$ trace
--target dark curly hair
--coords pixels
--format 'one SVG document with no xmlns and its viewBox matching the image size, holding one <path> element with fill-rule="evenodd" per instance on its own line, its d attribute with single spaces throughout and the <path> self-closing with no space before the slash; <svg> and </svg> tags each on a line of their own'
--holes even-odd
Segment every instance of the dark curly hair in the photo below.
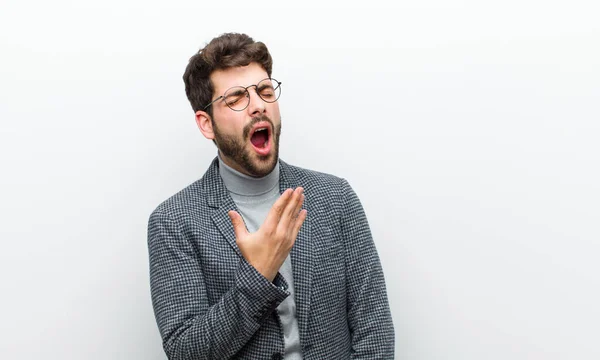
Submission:
<svg viewBox="0 0 600 360">
<path fill-rule="evenodd" d="M 203 48 L 190 58 L 183 77 L 187 97 L 194 111 L 203 110 L 206 105 L 210 103 L 213 96 L 214 87 L 209 78 L 210 74 L 216 70 L 223 70 L 234 67 L 245 66 L 253 62 L 260 64 L 270 77 L 272 70 L 272 58 L 265 44 L 261 42 L 255 42 L 252 38 L 245 34 L 233 33 L 225 33 L 213 39 Z M 212 106 L 206 111 L 212 118 Z"/>
</svg>

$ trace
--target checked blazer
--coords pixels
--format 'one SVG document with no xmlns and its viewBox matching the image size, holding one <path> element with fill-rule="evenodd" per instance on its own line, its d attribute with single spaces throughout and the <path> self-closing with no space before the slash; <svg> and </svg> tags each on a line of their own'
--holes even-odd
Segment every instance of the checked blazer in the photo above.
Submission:
<svg viewBox="0 0 600 360">
<path fill-rule="evenodd" d="M 271 283 L 245 260 L 236 244 L 233 227 L 227 213 L 237 208 L 219 174 L 218 158 L 215 158 L 203 177 L 160 204 L 150 215 L 148 227 L 148 245 L 152 302 L 165 353 L 170 360 L 215 359 L 282 359 L 284 350 L 283 334 L 276 308 L 289 294 L 285 279 L 279 273 Z M 280 160 L 280 194 L 288 188 L 304 187 L 305 197 L 303 208 L 307 209 L 307 215 L 290 254 L 292 265 L 299 332 L 304 359 L 394 359 L 394 332 L 382 269 L 363 208 L 357 196 L 346 180 L 330 175 L 293 166 Z"/>
</svg>

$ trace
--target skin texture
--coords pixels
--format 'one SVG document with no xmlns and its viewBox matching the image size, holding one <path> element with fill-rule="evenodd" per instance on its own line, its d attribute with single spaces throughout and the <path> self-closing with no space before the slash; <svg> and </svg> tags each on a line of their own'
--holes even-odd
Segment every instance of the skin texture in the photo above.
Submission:
<svg viewBox="0 0 600 360">
<path fill-rule="evenodd" d="M 270 173 L 277 164 L 279 148 L 279 140 L 281 128 L 281 118 L 278 102 L 268 103 L 262 100 L 257 94 L 255 88 L 249 88 L 250 102 L 247 108 L 239 112 L 231 110 L 223 101 L 219 100 L 212 104 L 213 118 L 207 113 L 203 111 L 196 111 L 196 123 L 203 135 L 208 139 L 216 141 L 222 159 L 229 166 L 240 172 L 253 177 L 263 177 Z M 254 85 L 268 76 L 265 70 L 256 63 L 252 63 L 247 66 L 214 71 L 210 76 L 214 89 L 214 93 L 212 99 L 216 99 L 232 87 Z M 250 140 L 251 133 L 250 128 L 259 121 L 266 121 L 271 126 L 271 152 L 266 156 L 260 155 L 253 150 Z"/>
<path fill-rule="evenodd" d="M 239 112 L 231 110 L 223 101 L 217 101 L 211 105 L 213 109 L 213 118 L 205 111 L 196 111 L 196 123 L 203 135 L 210 140 L 215 140 L 221 157 L 227 165 L 240 172 L 253 177 L 263 177 L 270 173 L 278 163 L 279 141 L 281 126 L 281 118 L 278 102 L 267 103 L 257 95 L 255 87 L 248 88 L 250 96 L 250 103 L 247 108 Z M 233 210 L 228 213 L 233 225 L 237 244 L 244 258 L 266 278 L 272 282 L 292 248 L 298 233 L 307 215 L 306 210 L 301 210 L 304 199 L 303 188 L 299 187 L 295 189 L 287 189 L 278 199 L 270 210 L 264 222 L 256 232 L 249 233 L 240 214 Z M 254 85 L 268 77 L 266 72 L 258 63 L 252 63 L 246 66 L 214 71 L 210 76 L 214 88 L 213 101 L 231 87 Z M 264 122 L 270 126 L 271 151 L 266 155 L 260 155 L 254 149 L 250 141 L 253 126 L 259 122 Z"/>
</svg>

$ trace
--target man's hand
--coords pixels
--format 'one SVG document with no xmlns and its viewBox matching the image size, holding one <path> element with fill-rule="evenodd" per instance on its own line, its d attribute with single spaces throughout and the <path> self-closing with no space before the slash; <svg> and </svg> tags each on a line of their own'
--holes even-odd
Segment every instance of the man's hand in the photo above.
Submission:
<svg viewBox="0 0 600 360">
<path fill-rule="evenodd" d="M 306 210 L 300 211 L 304 200 L 303 188 L 299 187 L 294 190 L 288 189 L 282 194 L 272 207 L 261 227 L 254 233 L 249 233 L 246 228 L 243 219 L 235 210 L 228 213 L 233 225 L 237 244 L 244 258 L 266 278 L 270 281 L 273 281 L 277 273 L 294 245 L 298 233 L 307 215 Z"/>
</svg>

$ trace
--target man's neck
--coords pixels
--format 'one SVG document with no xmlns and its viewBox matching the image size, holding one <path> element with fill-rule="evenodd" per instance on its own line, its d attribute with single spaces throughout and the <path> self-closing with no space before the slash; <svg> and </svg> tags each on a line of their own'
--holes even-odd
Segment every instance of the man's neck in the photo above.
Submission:
<svg viewBox="0 0 600 360">
<path fill-rule="evenodd" d="M 276 165 L 271 173 L 261 178 L 256 178 L 241 172 L 231 166 L 222 158 L 220 152 L 218 157 L 219 163 L 219 172 L 227 189 L 234 194 L 248 196 L 258 196 L 266 193 L 272 190 L 279 182 L 279 164 Z"/>
</svg>

